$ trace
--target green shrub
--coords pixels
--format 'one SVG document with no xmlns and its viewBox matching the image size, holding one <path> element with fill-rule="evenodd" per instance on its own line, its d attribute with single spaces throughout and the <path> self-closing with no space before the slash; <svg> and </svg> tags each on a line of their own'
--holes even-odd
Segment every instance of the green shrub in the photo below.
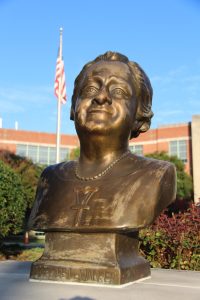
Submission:
<svg viewBox="0 0 200 300">
<path fill-rule="evenodd" d="M 35 196 L 37 184 L 42 171 L 44 168 L 44 166 L 40 166 L 36 164 L 34 164 L 31 160 L 24 157 L 21 157 L 11 152 L 4 150 L 0 150 L 0 160 L 11 167 L 15 172 L 21 176 L 21 181 L 23 186 L 27 208 L 31 209 L 32 207 Z"/>
<path fill-rule="evenodd" d="M 168 161 L 174 164 L 176 168 L 177 176 L 177 199 L 191 199 L 193 195 L 193 186 L 192 177 L 185 172 L 184 162 L 177 157 L 175 156 L 169 156 L 167 153 L 163 152 L 156 152 L 151 154 L 149 154 L 145 156 L 160 160 Z"/>
<path fill-rule="evenodd" d="M 0 238 L 4 237 L 10 233 L 14 233 L 15 234 L 21 231 L 26 207 L 25 197 L 22 184 L 20 175 L 16 173 L 7 165 L 0 161 Z"/>
<path fill-rule="evenodd" d="M 185 213 L 174 214 L 170 217 L 163 213 L 159 217 L 154 224 L 147 229 L 140 230 L 140 251 L 150 263 L 151 267 L 167 268 L 183 270 L 196 270 L 200 271 L 200 207 L 196 206 L 193 203 L 190 208 Z"/>
</svg>

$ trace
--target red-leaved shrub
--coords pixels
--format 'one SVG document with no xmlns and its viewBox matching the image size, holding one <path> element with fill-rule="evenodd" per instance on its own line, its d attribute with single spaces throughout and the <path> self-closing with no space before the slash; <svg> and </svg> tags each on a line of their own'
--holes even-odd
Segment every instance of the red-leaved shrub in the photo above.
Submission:
<svg viewBox="0 0 200 300">
<path fill-rule="evenodd" d="M 189 270 L 200 270 L 200 207 L 192 204 L 186 212 L 182 213 L 174 214 L 169 218 L 166 213 L 162 213 L 157 219 L 156 222 L 147 229 L 140 230 L 140 251 L 147 259 L 152 267 L 156 267 Z"/>
</svg>

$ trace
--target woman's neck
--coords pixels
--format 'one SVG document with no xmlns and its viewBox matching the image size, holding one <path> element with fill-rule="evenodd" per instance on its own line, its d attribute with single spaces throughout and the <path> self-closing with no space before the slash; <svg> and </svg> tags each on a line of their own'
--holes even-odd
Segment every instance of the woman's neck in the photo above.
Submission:
<svg viewBox="0 0 200 300">
<path fill-rule="evenodd" d="M 80 136 L 80 156 L 78 164 L 77 169 L 78 174 L 83 177 L 91 177 L 95 175 L 105 171 L 105 169 L 109 167 L 112 163 L 119 159 L 125 153 L 128 151 L 128 141 L 123 142 L 119 142 L 119 141 L 108 136 L 95 136 L 91 135 L 87 137 Z"/>
</svg>

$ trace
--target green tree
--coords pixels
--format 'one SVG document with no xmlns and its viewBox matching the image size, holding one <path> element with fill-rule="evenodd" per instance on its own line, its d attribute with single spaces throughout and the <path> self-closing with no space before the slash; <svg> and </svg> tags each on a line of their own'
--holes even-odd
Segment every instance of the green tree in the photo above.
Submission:
<svg viewBox="0 0 200 300">
<path fill-rule="evenodd" d="M 24 191 L 26 204 L 27 208 L 29 209 L 32 207 L 34 199 L 38 181 L 42 171 L 44 168 L 44 166 L 34 164 L 32 161 L 24 157 L 21 157 L 10 152 L 9 151 L 1 150 L 0 153 L 0 160 L 1 160 L 8 165 L 17 173 L 21 176 L 21 179 Z"/>
<path fill-rule="evenodd" d="M 79 158 L 80 154 L 80 148 L 78 147 L 73 149 L 72 149 L 70 153 L 70 160 L 75 160 Z"/>
<path fill-rule="evenodd" d="M 192 177 L 185 172 L 184 169 L 184 164 L 178 157 L 174 156 L 169 156 L 167 153 L 163 152 L 157 152 L 150 154 L 149 154 L 145 156 L 161 160 L 168 161 L 174 164 L 176 168 L 177 174 L 177 199 L 189 199 L 191 200 L 193 193 L 193 186 Z"/>
<path fill-rule="evenodd" d="M 11 233 L 15 234 L 21 231 L 24 219 L 25 212 L 26 208 L 25 195 L 24 196 L 23 186 L 19 174 L 15 173 L 13 169 L 0 160 L 0 238 L 4 237 Z"/>
</svg>

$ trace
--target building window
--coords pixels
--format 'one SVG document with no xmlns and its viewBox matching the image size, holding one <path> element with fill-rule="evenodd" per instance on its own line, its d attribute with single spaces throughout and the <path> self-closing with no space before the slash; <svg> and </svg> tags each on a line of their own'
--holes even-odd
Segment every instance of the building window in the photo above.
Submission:
<svg viewBox="0 0 200 300">
<path fill-rule="evenodd" d="M 36 146 L 28 145 L 27 157 L 31 159 L 34 163 L 38 163 L 39 159 L 38 154 L 39 154 L 38 150 L 38 146 Z"/>
<path fill-rule="evenodd" d="M 17 145 L 16 148 L 16 154 L 23 157 L 27 157 L 27 145 Z"/>
<path fill-rule="evenodd" d="M 67 148 L 61 148 L 60 151 L 60 161 L 65 161 L 69 159 L 69 149 Z"/>
<path fill-rule="evenodd" d="M 37 163 L 45 165 L 55 164 L 56 162 L 56 147 L 52 147 L 35 145 L 17 145 L 16 150 L 16 154 L 21 156 L 26 157 L 30 159 L 35 163 Z M 69 148 L 60 148 L 60 161 L 64 161 L 69 159 L 70 153 Z"/>
<path fill-rule="evenodd" d="M 48 154 L 49 150 L 49 147 L 41 146 L 39 146 L 39 153 L 38 162 L 41 164 L 49 164 Z"/>
<path fill-rule="evenodd" d="M 49 147 L 49 163 L 47 164 L 54 164 L 56 161 L 56 148 L 54 147 Z"/>
<path fill-rule="evenodd" d="M 187 144 L 186 140 L 177 140 L 175 141 L 171 141 L 169 145 L 170 146 L 169 153 L 172 156 L 176 156 L 184 162 L 187 162 Z"/>
<path fill-rule="evenodd" d="M 129 148 L 132 153 L 139 155 L 143 155 L 143 146 L 141 145 L 130 145 Z"/>
</svg>

